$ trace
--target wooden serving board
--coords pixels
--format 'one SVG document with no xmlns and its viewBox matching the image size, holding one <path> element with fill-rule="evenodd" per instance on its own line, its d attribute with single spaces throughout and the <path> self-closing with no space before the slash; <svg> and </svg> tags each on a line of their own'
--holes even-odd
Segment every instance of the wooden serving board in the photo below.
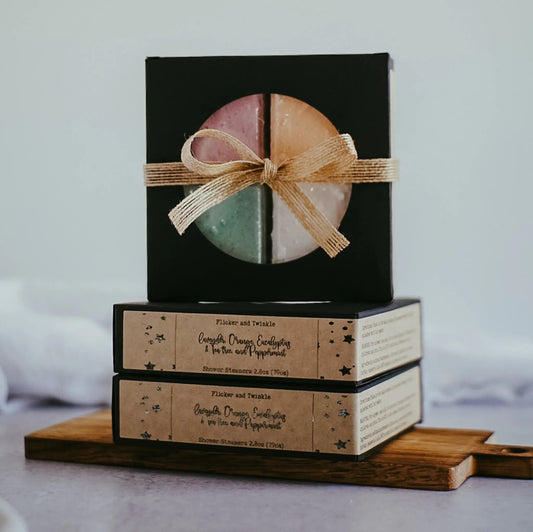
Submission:
<svg viewBox="0 0 533 532">
<path fill-rule="evenodd" d="M 533 447 L 522 447 L 487 444 L 492 435 L 490 431 L 448 429 L 417 427 L 395 439 L 365 461 L 359 462 L 327 460 L 310 457 L 291 457 L 205 450 L 177 449 L 113 444 L 111 428 L 111 411 L 106 410 L 75 419 L 29 434 L 25 438 L 26 458 L 33 459 L 150 468 L 223 474 L 245 475 L 314 481 L 435 490 L 449 490 L 458 488 L 469 476 L 476 475 L 533 479 Z"/>
</svg>

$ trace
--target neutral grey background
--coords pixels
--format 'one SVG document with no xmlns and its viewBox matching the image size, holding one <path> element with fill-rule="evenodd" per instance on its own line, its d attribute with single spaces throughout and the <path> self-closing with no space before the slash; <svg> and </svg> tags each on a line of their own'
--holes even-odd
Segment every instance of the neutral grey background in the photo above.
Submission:
<svg viewBox="0 0 533 532">
<path fill-rule="evenodd" d="M 531 200 L 533 183 L 529 157 L 532 143 L 533 45 L 533 2 L 521 1 L 311 1 L 296 3 L 274 0 L 264 4 L 247 1 L 162 2 L 112 1 L 0 1 L 0 50 L 2 70 L 0 88 L 0 152 L 2 189 L 0 193 L 0 278 L 18 278 L 134 287 L 136 295 L 145 283 L 145 223 L 142 166 L 144 159 L 144 57 L 154 55 L 288 54 L 390 52 L 395 60 L 394 109 L 395 152 L 401 163 L 401 180 L 394 189 L 396 293 L 421 296 L 425 303 L 426 334 L 473 338 L 487 355 L 509 350 L 533 354 L 533 265 Z"/>
</svg>

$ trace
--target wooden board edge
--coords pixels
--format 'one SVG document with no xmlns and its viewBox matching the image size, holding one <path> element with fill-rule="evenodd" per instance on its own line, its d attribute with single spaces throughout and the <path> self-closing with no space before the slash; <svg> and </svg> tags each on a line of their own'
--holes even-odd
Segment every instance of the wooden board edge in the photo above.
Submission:
<svg viewBox="0 0 533 532">
<path fill-rule="evenodd" d="M 419 465 L 414 468 L 410 465 L 382 462 L 358 462 L 336 461 L 257 455 L 237 455 L 239 459 L 227 460 L 227 454 L 213 451 L 183 450 L 170 452 L 152 448 L 148 454 L 146 447 L 140 447 L 91 442 L 50 440 L 29 435 L 25 440 L 25 455 L 27 459 L 55 461 L 93 465 L 101 465 L 202 473 L 316 482 L 340 483 L 344 484 L 442 491 L 454 489 L 464 482 L 465 478 L 460 481 L 456 474 L 452 483 L 449 476 L 454 474 L 448 466 L 438 468 L 433 465 Z"/>
<path fill-rule="evenodd" d="M 111 423 L 111 409 L 106 408 L 87 414 L 70 418 L 66 420 L 34 431 L 24 436 L 25 440 L 28 439 L 39 438 L 64 440 L 64 433 L 59 438 L 57 434 L 63 427 L 69 427 L 69 432 L 72 432 L 74 425 L 84 426 L 87 422 L 91 422 L 91 428 L 97 425 L 102 428 L 108 429 L 109 434 L 109 438 L 112 438 Z M 78 438 L 69 441 L 86 441 L 86 440 Z"/>
</svg>

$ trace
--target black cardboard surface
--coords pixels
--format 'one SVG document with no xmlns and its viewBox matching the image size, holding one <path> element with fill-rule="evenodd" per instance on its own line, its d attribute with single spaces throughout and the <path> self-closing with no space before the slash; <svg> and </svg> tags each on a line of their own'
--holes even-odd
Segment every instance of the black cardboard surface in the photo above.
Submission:
<svg viewBox="0 0 533 532">
<path fill-rule="evenodd" d="M 332 260 L 320 248 L 300 259 L 282 264 L 253 264 L 237 260 L 225 254 L 207 241 L 194 224 L 180 237 L 168 218 L 168 213 L 183 197 L 182 187 L 152 187 L 147 189 L 148 299 L 152 301 L 232 301 L 249 300 L 262 301 L 283 300 L 390 301 L 392 297 L 390 183 L 354 185 L 348 210 L 339 229 L 352 243 Z M 367 55 L 254 57 L 148 58 L 146 64 L 147 102 L 147 163 L 177 161 L 184 141 L 216 110 L 235 99 L 254 93 L 279 93 L 297 98 L 311 105 L 328 117 L 341 133 L 351 133 L 360 158 L 390 157 L 389 80 L 389 54 Z"/>
</svg>

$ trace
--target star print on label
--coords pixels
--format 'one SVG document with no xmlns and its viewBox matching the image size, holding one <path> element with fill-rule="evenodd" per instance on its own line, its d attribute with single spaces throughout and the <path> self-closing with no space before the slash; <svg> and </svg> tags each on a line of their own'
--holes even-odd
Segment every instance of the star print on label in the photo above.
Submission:
<svg viewBox="0 0 533 532">
<path fill-rule="evenodd" d="M 339 370 L 343 376 L 348 375 L 350 375 L 351 370 L 352 369 L 345 366 L 344 366 L 340 369 Z"/>
<path fill-rule="evenodd" d="M 344 335 L 344 340 L 342 341 L 351 344 L 351 342 L 355 341 L 355 340 L 351 334 L 347 335 Z"/>
<path fill-rule="evenodd" d="M 345 418 L 351 414 L 345 409 L 340 409 L 339 414 L 339 416 Z"/>
<path fill-rule="evenodd" d="M 149 361 L 146 365 L 145 363 L 145 368 L 148 370 L 153 370 L 155 366 L 155 364 L 153 364 Z"/>
<path fill-rule="evenodd" d="M 166 340 L 164 336 L 164 334 L 156 334 L 155 340 L 157 340 L 160 344 L 161 342 Z"/>
<path fill-rule="evenodd" d="M 334 445 L 340 450 L 341 449 L 346 449 L 346 446 L 347 442 L 339 439 Z"/>
<path fill-rule="evenodd" d="M 144 439 L 150 439 L 152 435 L 146 431 L 140 435 Z"/>
</svg>

